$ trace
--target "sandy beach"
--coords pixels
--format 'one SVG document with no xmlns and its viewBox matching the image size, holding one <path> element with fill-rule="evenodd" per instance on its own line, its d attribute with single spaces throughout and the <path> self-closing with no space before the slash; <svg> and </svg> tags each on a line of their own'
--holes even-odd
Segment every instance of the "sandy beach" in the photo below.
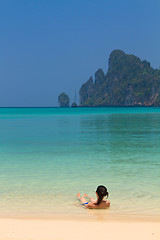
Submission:
<svg viewBox="0 0 160 240">
<path fill-rule="evenodd" d="M 0 219 L 0 240 L 67 240 L 98 239 L 106 239 L 115 240 L 119 239 L 128 240 L 137 240 L 141 239 L 148 240 L 160 240 L 160 222 L 144 222 L 122 221 L 124 222 L 112 221 L 107 222 L 105 221 L 100 222 L 98 221 L 87 221 L 83 220 L 79 221 L 69 220 L 55 220 L 33 219 Z"/>
</svg>

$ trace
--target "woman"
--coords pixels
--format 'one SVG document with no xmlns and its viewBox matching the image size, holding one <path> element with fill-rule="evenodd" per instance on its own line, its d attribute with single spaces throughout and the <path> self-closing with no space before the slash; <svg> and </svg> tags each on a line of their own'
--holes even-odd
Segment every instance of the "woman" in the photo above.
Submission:
<svg viewBox="0 0 160 240">
<path fill-rule="evenodd" d="M 97 197 L 97 202 L 94 198 L 90 197 L 86 194 L 83 195 L 85 196 L 80 196 L 80 193 L 77 194 L 77 198 L 79 199 L 83 206 L 87 207 L 85 208 L 95 209 L 102 208 L 106 208 L 110 207 L 110 202 L 106 200 L 104 200 L 105 195 L 108 198 L 109 193 L 108 195 L 107 188 L 105 186 L 101 185 L 97 187 L 96 193 Z M 90 199 L 90 200 L 88 203 L 86 199 L 84 198 L 86 197 Z"/>
</svg>

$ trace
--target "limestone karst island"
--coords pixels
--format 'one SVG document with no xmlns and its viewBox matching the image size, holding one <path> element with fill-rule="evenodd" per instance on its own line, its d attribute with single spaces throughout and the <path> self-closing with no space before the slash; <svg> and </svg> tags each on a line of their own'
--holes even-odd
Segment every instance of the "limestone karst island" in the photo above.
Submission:
<svg viewBox="0 0 160 240">
<path fill-rule="evenodd" d="M 84 83 L 81 87 L 79 91 L 80 102 L 79 106 L 83 107 L 86 106 L 90 107 L 93 106 L 143 106 L 160 106 L 160 70 L 152 68 L 149 62 L 145 60 L 141 61 L 141 59 L 133 55 L 126 54 L 121 50 L 115 50 L 110 54 L 107 73 L 105 74 L 102 69 L 98 69 L 95 74 L 95 81 L 91 75 L 88 81 Z M 69 98 L 67 94 L 64 93 L 59 95 L 58 100 L 60 106 L 67 107 L 69 106 Z"/>
</svg>

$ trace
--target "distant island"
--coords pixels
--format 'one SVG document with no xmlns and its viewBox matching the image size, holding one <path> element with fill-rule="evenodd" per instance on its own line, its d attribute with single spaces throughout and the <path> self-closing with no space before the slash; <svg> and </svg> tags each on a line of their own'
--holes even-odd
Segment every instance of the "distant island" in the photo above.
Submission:
<svg viewBox="0 0 160 240">
<path fill-rule="evenodd" d="M 101 106 L 160 106 L 160 70 L 152 68 L 149 62 L 145 60 L 141 61 L 137 56 L 125 54 L 122 50 L 115 50 L 110 54 L 107 73 L 105 74 L 102 69 L 98 69 L 95 74 L 95 80 L 94 82 L 92 75 L 87 82 L 82 85 L 79 92 L 80 98 L 80 105 L 78 105 L 82 107 Z"/>
<path fill-rule="evenodd" d="M 70 100 L 69 96 L 65 93 L 64 92 L 62 93 L 58 96 L 58 103 L 60 107 L 69 107 Z"/>
</svg>

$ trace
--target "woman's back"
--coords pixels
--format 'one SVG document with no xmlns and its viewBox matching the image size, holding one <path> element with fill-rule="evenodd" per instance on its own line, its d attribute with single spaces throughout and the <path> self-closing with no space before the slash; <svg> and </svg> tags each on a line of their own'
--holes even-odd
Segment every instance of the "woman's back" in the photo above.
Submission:
<svg viewBox="0 0 160 240">
<path fill-rule="evenodd" d="M 101 200 L 101 203 L 97 205 L 96 203 L 89 202 L 86 206 L 87 208 L 94 209 L 102 209 L 110 207 L 110 202 L 108 201 L 103 200 L 102 202 Z"/>
</svg>

